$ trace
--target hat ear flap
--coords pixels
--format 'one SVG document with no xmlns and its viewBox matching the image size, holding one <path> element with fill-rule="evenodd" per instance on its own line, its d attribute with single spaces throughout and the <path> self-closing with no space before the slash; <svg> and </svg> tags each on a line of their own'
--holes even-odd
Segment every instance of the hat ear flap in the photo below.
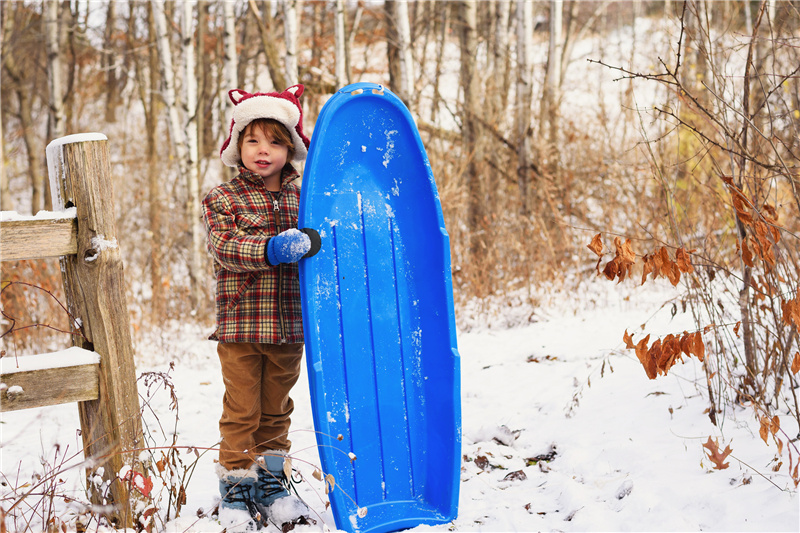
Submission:
<svg viewBox="0 0 800 533">
<path fill-rule="evenodd" d="M 242 100 L 251 95 L 245 91 L 238 89 L 230 90 L 228 94 L 231 101 L 234 105 L 238 105 Z"/>
<path fill-rule="evenodd" d="M 297 98 L 299 99 L 302 95 L 304 91 L 304 85 L 301 84 L 297 84 L 286 89 L 284 92 L 287 92 L 293 95 Z"/>
</svg>

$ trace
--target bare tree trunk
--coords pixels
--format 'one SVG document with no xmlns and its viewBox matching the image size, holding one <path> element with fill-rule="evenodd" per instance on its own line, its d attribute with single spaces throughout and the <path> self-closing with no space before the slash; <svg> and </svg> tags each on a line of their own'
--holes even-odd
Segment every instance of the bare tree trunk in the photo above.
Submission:
<svg viewBox="0 0 800 533">
<path fill-rule="evenodd" d="M 441 11 L 441 29 L 437 43 L 437 48 L 433 88 L 434 94 L 433 94 L 430 118 L 431 124 L 436 125 L 438 109 L 441 99 L 439 88 L 446 43 L 450 27 L 449 8 L 448 2 L 440 2 L 439 4 Z"/>
<path fill-rule="evenodd" d="M 563 45 L 562 36 L 562 24 L 563 4 L 562 0 L 550 0 L 550 33 L 548 51 L 548 60 L 542 104 L 542 112 L 541 116 L 542 126 L 547 125 L 547 129 L 542 128 L 542 135 L 546 138 L 548 146 L 548 152 L 554 151 L 558 145 L 560 88 L 561 84 L 561 69 Z M 552 156 L 548 158 L 552 167 L 556 162 L 556 158 Z"/>
<path fill-rule="evenodd" d="M 161 163 L 158 152 L 158 132 L 159 118 L 162 114 L 163 104 L 160 98 L 159 58 L 155 43 L 156 34 L 152 3 L 148 3 L 147 10 L 149 44 L 148 49 L 149 71 L 149 82 L 145 77 L 145 69 L 137 58 L 136 69 L 140 98 L 145 111 L 148 175 L 148 200 L 149 204 L 148 217 L 150 233 L 150 255 L 149 259 L 151 291 L 151 315 L 153 323 L 160 323 L 165 317 L 165 282 L 162 264 L 163 221 L 162 212 L 164 208 L 162 194 L 163 185 L 161 179 Z M 136 18 L 133 3 L 137 0 L 131 0 L 129 7 L 130 18 L 129 23 L 129 40 L 135 35 Z"/>
<path fill-rule="evenodd" d="M 115 49 L 116 49 L 114 32 L 117 16 L 116 11 L 117 1 L 109 1 L 107 11 L 104 40 L 105 42 L 102 59 L 102 66 L 106 73 L 106 95 L 105 118 L 106 122 L 113 123 L 117 121 L 116 110 L 121 101 L 120 92 L 120 76 L 117 69 Z"/>
<path fill-rule="evenodd" d="M 348 83 L 352 82 L 352 71 L 351 52 L 353 48 L 353 44 L 358 30 L 363 11 L 362 1 L 358 3 L 352 26 L 350 30 L 346 44 L 345 56 L 347 63 L 346 68 L 348 80 Z"/>
<path fill-rule="evenodd" d="M 336 0 L 335 29 L 335 70 L 336 84 L 339 89 L 348 83 L 348 66 L 346 46 L 347 40 L 345 25 L 345 7 L 344 0 Z"/>
<path fill-rule="evenodd" d="M 5 152 L 5 146 L 3 130 L 3 118 L 5 106 L 2 101 L 2 91 L 0 91 L 0 210 L 5 211 L 12 210 L 13 206 L 10 195 L 10 191 L 7 176 L 5 170 L 5 163 L 6 159 Z M 5 6 L 0 5 L 0 87 L 2 87 L 2 79 L 5 50 L 3 46 L 5 35 L 5 22 L 6 10 Z"/>
<path fill-rule="evenodd" d="M 252 18 L 246 16 L 240 23 L 240 31 L 237 37 L 237 50 L 239 51 L 237 65 L 237 82 L 236 87 L 253 87 L 255 82 L 248 80 L 248 76 L 257 77 L 257 73 L 259 66 L 256 61 L 252 66 L 255 68 L 248 68 L 252 59 L 258 57 L 258 52 L 254 52 L 249 44 L 252 27 Z"/>
<path fill-rule="evenodd" d="M 179 164 L 180 173 L 187 181 L 187 214 L 190 237 L 189 252 L 189 268 L 192 308 L 197 310 L 203 294 L 200 285 L 202 278 L 202 256 L 197 244 L 205 237 L 199 222 L 199 213 L 195 206 L 199 201 L 197 168 L 196 161 L 196 146 L 194 156 L 190 152 L 190 142 L 187 138 L 186 131 L 181 125 L 179 114 L 180 103 L 176 96 L 173 65 L 167 31 L 163 0 L 155 1 L 153 12 L 156 31 L 156 40 L 160 61 L 164 101 L 167 108 L 169 131 Z M 192 78 L 194 78 L 193 51 L 183 54 L 192 56 L 191 61 Z M 193 140 L 196 145 L 196 135 Z"/>
<path fill-rule="evenodd" d="M 520 197 L 520 209 L 522 217 L 529 217 L 530 210 L 531 158 L 531 112 L 533 65 L 533 8 L 531 0 L 517 0 L 517 51 L 518 65 L 516 95 L 516 115 L 518 144 L 517 163 L 517 174 Z"/>
<path fill-rule="evenodd" d="M 392 91 L 399 94 L 402 75 L 400 71 L 400 60 L 399 56 L 400 52 L 398 44 L 400 39 L 397 33 L 397 25 L 395 21 L 396 15 L 395 0 L 384 0 L 384 20 L 386 36 L 387 57 L 389 76 L 389 85 Z"/>
<path fill-rule="evenodd" d="M 217 78 L 219 82 L 218 92 L 219 96 L 216 108 L 220 123 L 227 129 L 227 120 L 232 114 L 233 105 L 228 96 L 228 91 L 239 88 L 238 75 L 238 67 L 234 5 L 233 2 L 223 2 L 223 37 L 221 41 L 223 59 L 223 64 L 216 67 L 219 69 Z M 229 180 L 236 172 L 226 167 L 218 158 L 217 163 L 220 167 L 220 174 Z"/>
<path fill-rule="evenodd" d="M 64 69 L 60 35 L 63 31 L 60 19 L 60 0 L 47 0 L 45 6 L 46 10 L 44 20 L 47 52 L 48 60 L 47 67 L 49 91 L 50 96 L 49 101 L 50 110 L 49 117 L 49 134 L 51 138 L 60 138 L 66 134 L 66 126 L 64 106 L 64 90 L 63 75 Z"/>
<path fill-rule="evenodd" d="M 399 96 L 409 106 L 414 90 L 414 80 L 415 80 L 410 26 L 409 21 L 408 0 L 395 0 L 395 19 L 397 27 L 398 44 L 399 52 L 400 73 Z"/>
<path fill-rule="evenodd" d="M 227 87 L 221 96 L 221 105 L 225 108 L 230 103 L 226 92 L 239 87 L 238 72 L 238 63 L 236 43 L 234 2 L 223 2 L 224 18 L 224 34 L 223 38 L 224 44 L 224 76 Z"/>
<path fill-rule="evenodd" d="M 30 211 L 33 215 L 44 208 L 45 189 L 44 184 L 44 173 L 41 163 L 43 158 L 39 156 L 42 152 L 36 134 L 36 128 L 33 121 L 32 101 L 33 95 L 27 85 L 31 82 L 28 77 L 31 73 L 16 63 L 14 55 L 6 52 L 2 58 L 3 62 L 0 67 L 5 69 L 6 76 L 10 81 L 11 90 L 16 97 L 18 105 L 16 111 L 16 116 L 19 121 L 19 127 L 22 133 L 22 140 L 25 147 L 28 169 L 26 173 L 30 179 L 31 193 Z M 12 3 L 3 3 L 0 7 L 4 16 L 3 25 L 4 35 L 11 30 L 10 25 L 13 24 L 14 15 L 5 17 L 6 10 L 11 6 L 16 6 Z M 6 105 L 4 109 L 10 112 L 10 107 Z"/>
<path fill-rule="evenodd" d="M 759 382 L 757 378 L 759 371 L 753 328 L 753 320 L 751 310 L 751 300 L 750 287 L 753 276 L 753 270 L 751 266 L 743 264 L 742 286 L 739 292 L 739 301 L 745 357 L 745 364 L 748 371 L 744 381 L 757 393 L 764 392 L 758 390 Z M 747 56 L 743 86 L 742 105 L 742 115 L 748 119 L 751 117 L 751 84 L 753 80 L 750 75 L 754 67 L 754 56 L 757 44 L 759 30 L 765 10 L 765 4 L 762 2 L 757 18 L 754 24 Z M 744 190 L 743 183 L 746 178 L 748 169 L 748 159 L 742 155 L 739 162 L 739 174 L 736 178 L 736 184 L 740 190 Z M 749 120 L 743 120 L 742 130 L 739 137 L 739 142 L 746 152 L 750 143 L 749 136 Z M 747 232 L 745 225 L 737 214 L 735 219 L 741 241 L 745 239 Z"/>
<path fill-rule="evenodd" d="M 485 252 L 485 234 L 487 229 L 484 219 L 482 206 L 484 201 L 479 166 L 483 159 L 478 129 L 479 123 L 477 119 L 480 114 L 481 100 L 476 64 L 477 60 L 477 4 L 475 0 L 463 0 L 458 4 L 459 18 L 460 58 L 461 63 L 460 82 L 463 93 L 462 133 L 464 156 L 468 162 L 465 173 L 465 187 L 467 191 L 467 224 L 470 230 L 470 253 L 474 261 L 478 261 Z"/>
<path fill-rule="evenodd" d="M 196 311 L 203 300 L 203 291 L 201 283 L 203 268 L 205 233 L 202 221 L 199 179 L 199 157 L 197 124 L 197 80 L 195 72 L 195 51 L 193 21 L 193 0 L 184 0 L 183 27 L 183 52 L 185 69 L 184 90 L 186 96 L 184 108 L 186 118 L 185 131 L 187 154 L 187 190 L 188 196 L 186 209 L 189 220 L 191 238 L 190 253 L 190 272 L 193 278 L 192 288 L 192 306 Z"/>
<path fill-rule="evenodd" d="M 498 85 L 500 93 L 500 112 L 503 113 L 508 104 L 508 100 L 510 84 L 510 75 L 511 71 L 510 64 L 510 49 L 509 25 L 512 1 L 501 0 L 499 3 L 495 21 L 495 37 L 493 53 L 494 71 L 501 81 Z"/>
<path fill-rule="evenodd" d="M 42 153 L 40 145 L 35 134 L 35 126 L 33 121 L 31 96 L 24 87 L 16 89 L 19 105 L 19 116 L 20 124 L 23 134 L 23 140 L 26 150 L 32 192 L 31 199 L 31 213 L 35 214 L 45 208 L 45 180 L 43 170 L 40 163 L 41 159 L 40 154 Z"/>
<path fill-rule="evenodd" d="M 687 58 L 683 65 L 682 85 L 691 89 L 704 106 L 708 105 L 710 95 L 703 89 L 703 84 L 708 82 L 708 61 L 710 52 L 706 38 L 708 30 L 706 25 L 708 15 L 706 2 L 702 0 L 686 0 L 685 21 L 685 46 Z"/>
<path fill-rule="evenodd" d="M 286 79 L 286 83 L 290 86 L 297 84 L 299 81 L 299 74 L 297 45 L 299 36 L 298 16 L 301 11 L 302 4 L 302 0 L 284 0 L 284 31 L 286 47 L 285 63 Z M 278 89 L 283 90 L 284 88 Z"/>
<path fill-rule="evenodd" d="M 262 46 L 265 52 L 266 61 L 273 87 L 271 88 L 280 91 L 287 87 L 282 68 L 280 64 L 279 55 L 277 48 L 274 43 L 272 24 L 272 17 L 269 11 L 269 3 L 265 1 L 265 7 L 263 17 L 260 13 L 258 8 L 254 0 L 249 0 L 250 9 L 256 18 L 259 28 Z M 268 86 L 266 90 L 271 90 Z"/>
<path fill-rule="evenodd" d="M 197 31 L 197 49 L 196 56 L 198 87 L 198 102 L 196 115 L 197 127 L 198 163 L 202 165 L 202 160 L 207 156 L 208 152 L 206 149 L 206 130 L 207 124 L 206 120 L 208 73 L 204 59 L 204 46 L 208 25 L 208 2 L 202 2 L 198 4 Z"/>
</svg>

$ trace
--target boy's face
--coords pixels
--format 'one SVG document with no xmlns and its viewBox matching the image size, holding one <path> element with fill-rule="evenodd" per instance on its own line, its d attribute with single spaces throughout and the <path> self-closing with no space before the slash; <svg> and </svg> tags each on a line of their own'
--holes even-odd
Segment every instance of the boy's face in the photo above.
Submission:
<svg viewBox="0 0 800 533">
<path fill-rule="evenodd" d="M 241 150 L 242 164 L 249 170 L 256 173 L 262 177 L 269 188 L 275 190 L 279 189 L 282 170 L 287 163 L 288 147 L 278 142 L 269 134 L 259 127 L 253 127 L 253 124 L 249 124 L 242 133 L 243 139 Z"/>
</svg>

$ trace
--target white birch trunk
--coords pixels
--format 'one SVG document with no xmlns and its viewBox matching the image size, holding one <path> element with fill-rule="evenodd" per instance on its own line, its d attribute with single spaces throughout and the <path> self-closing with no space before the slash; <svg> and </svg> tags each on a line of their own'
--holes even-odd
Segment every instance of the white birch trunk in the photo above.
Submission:
<svg viewBox="0 0 800 533">
<path fill-rule="evenodd" d="M 5 171 L 5 147 L 3 131 L 2 112 L 0 112 L 0 210 L 5 211 L 12 210 L 12 206 L 7 178 Z M 0 65 L 3 65 L 3 57 L 4 51 L 3 46 L 5 34 L 5 12 L 3 9 L 0 19 Z M 0 87 L 2 87 L 2 73 L 4 69 L 0 66 Z M 0 91 L 0 110 L 3 106 L 2 99 L 2 91 Z"/>
<path fill-rule="evenodd" d="M 195 72 L 195 58 L 193 0 L 184 0 L 183 5 L 184 9 L 182 25 L 183 37 L 183 49 L 185 72 L 184 84 L 186 97 L 184 107 L 186 120 L 185 125 L 185 133 L 187 152 L 187 158 L 186 163 L 188 172 L 186 174 L 188 199 L 187 200 L 187 214 L 189 218 L 191 237 L 190 265 L 193 281 L 191 289 L 193 308 L 196 309 L 202 300 L 202 292 L 200 278 L 203 266 L 205 232 L 202 222 L 200 190 L 197 106 L 197 80 Z"/>
<path fill-rule="evenodd" d="M 223 97 L 224 105 L 232 105 L 227 97 L 227 91 L 238 88 L 238 78 L 237 65 L 238 61 L 236 47 L 235 22 L 234 3 L 227 1 L 223 3 L 224 17 L 224 50 L 225 54 L 224 61 L 224 71 L 227 88 L 223 88 Z"/>
<path fill-rule="evenodd" d="M 336 0 L 335 33 L 335 73 L 337 89 L 347 85 L 348 78 L 347 73 L 347 61 L 345 19 L 345 9 L 344 0 Z"/>
<path fill-rule="evenodd" d="M 285 0 L 284 5 L 284 15 L 286 51 L 285 59 L 286 81 L 289 87 L 299 82 L 299 74 L 297 52 L 297 44 L 299 31 L 298 24 L 298 14 L 301 10 L 301 0 Z M 279 91 L 285 88 L 278 88 Z"/>
<path fill-rule="evenodd" d="M 50 96 L 50 111 L 49 115 L 50 125 L 50 134 L 54 139 L 65 136 L 66 132 L 63 92 L 63 63 L 59 37 L 60 31 L 59 0 L 47 0 L 45 7 L 46 11 L 44 19 L 46 38 L 46 45 L 48 60 L 48 77 Z"/>
<path fill-rule="evenodd" d="M 224 81 L 220 91 L 217 109 L 217 121 L 227 136 L 230 117 L 233 111 L 233 105 L 228 96 L 228 91 L 238 88 L 238 61 L 236 47 L 235 19 L 234 2 L 226 1 L 223 5 L 224 30 L 223 35 L 224 63 L 214 68 L 222 69 L 222 74 Z M 231 172 L 220 160 L 218 160 L 221 175 L 232 177 Z"/>
<path fill-rule="evenodd" d="M 512 2 L 508 1 L 502 1 L 498 3 L 498 7 L 494 23 L 495 23 L 494 34 L 495 38 L 492 62 L 489 71 L 495 73 L 493 77 L 497 78 L 498 82 L 495 85 L 500 92 L 500 96 L 498 100 L 499 110 L 501 116 L 505 114 L 508 98 L 510 79 L 510 59 L 509 46 L 510 42 L 509 31 L 509 24 Z"/>
<path fill-rule="evenodd" d="M 156 33 L 156 44 L 159 55 L 162 78 L 163 99 L 167 109 L 168 117 L 168 126 L 172 143 L 175 149 L 181 172 L 184 176 L 188 171 L 187 165 L 188 157 L 186 146 L 185 131 L 180 125 L 179 106 L 176 96 L 174 74 L 171 51 L 168 38 L 166 17 L 164 7 L 164 0 L 155 0 L 153 4 L 153 14 Z"/>
<path fill-rule="evenodd" d="M 178 160 L 180 172 L 189 182 L 192 168 L 185 129 L 181 125 L 179 114 L 180 103 L 176 96 L 174 74 L 171 52 L 167 30 L 167 25 L 164 7 L 164 0 L 156 0 L 153 4 L 153 15 L 156 32 L 156 43 L 159 54 L 163 88 L 163 99 L 167 109 L 169 133 Z M 200 262 L 195 256 L 196 225 L 194 220 L 190 220 L 189 225 L 192 236 L 192 241 L 189 264 L 191 284 L 192 305 L 195 310 L 199 303 L 198 295 L 199 291 L 200 270 L 198 266 Z M 192 208 L 190 207 L 186 216 L 192 217 Z M 189 198 L 187 203 L 192 204 L 197 202 Z"/>
<path fill-rule="evenodd" d="M 409 18 L 408 5 L 408 0 L 396 0 L 395 5 L 395 16 L 399 41 L 400 79 L 400 98 L 408 105 L 411 101 L 411 97 L 414 91 L 414 73 L 413 56 Z"/>
<path fill-rule="evenodd" d="M 530 132 L 531 122 L 533 40 L 533 6 L 531 0 L 517 0 L 517 41 L 518 69 L 516 89 L 516 115 L 518 140 L 517 167 L 518 184 L 520 192 L 521 204 L 521 212 L 525 217 L 529 212 L 531 140 Z"/>
<path fill-rule="evenodd" d="M 563 0 L 550 0 L 550 31 L 548 51 L 548 66 L 546 76 L 545 98 L 544 102 L 546 109 L 543 117 L 549 126 L 549 140 L 552 146 L 557 143 L 558 127 L 558 105 L 560 98 L 563 43 L 562 38 Z"/>
<path fill-rule="evenodd" d="M 350 76 L 351 68 L 350 70 L 351 53 L 364 9 L 360 2 L 357 6 L 352 27 L 349 34 L 347 44 L 346 54 L 346 58 L 348 62 L 348 79 Z"/>
<path fill-rule="evenodd" d="M 482 175 L 480 169 L 484 163 L 483 148 L 479 138 L 478 119 L 481 115 L 481 99 L 479 78 L 477 74 L 477 0 L 463 0 L 458 7 L 459 14 L 460 68 L 460 82 L 463 93 L 462 131 L 463 151 L 467 164 L 464 174 L 464 186 L 467 191 L 467 224 L 470 229 L 470 255 L 477 261 L 485 249 L 486 238 L 484 222 Z"/>
</svg>

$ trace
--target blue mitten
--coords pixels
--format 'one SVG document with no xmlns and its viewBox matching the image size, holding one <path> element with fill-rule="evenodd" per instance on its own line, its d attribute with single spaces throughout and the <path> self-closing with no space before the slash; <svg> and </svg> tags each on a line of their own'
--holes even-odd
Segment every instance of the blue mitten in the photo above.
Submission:
<svg viewBox="0 0 800 533">
<path fill-rule="evenodd" d="M 309 236 L 297 229 L 293 228 L 282 232 L 275 236 L 269 239 L 266 248 L 266 258 L 269 263 L 274 266 L 280 263 L 289 263 L 296 262 L 304 256 L 311 248 L 311 242 Z"/>
</svg>

